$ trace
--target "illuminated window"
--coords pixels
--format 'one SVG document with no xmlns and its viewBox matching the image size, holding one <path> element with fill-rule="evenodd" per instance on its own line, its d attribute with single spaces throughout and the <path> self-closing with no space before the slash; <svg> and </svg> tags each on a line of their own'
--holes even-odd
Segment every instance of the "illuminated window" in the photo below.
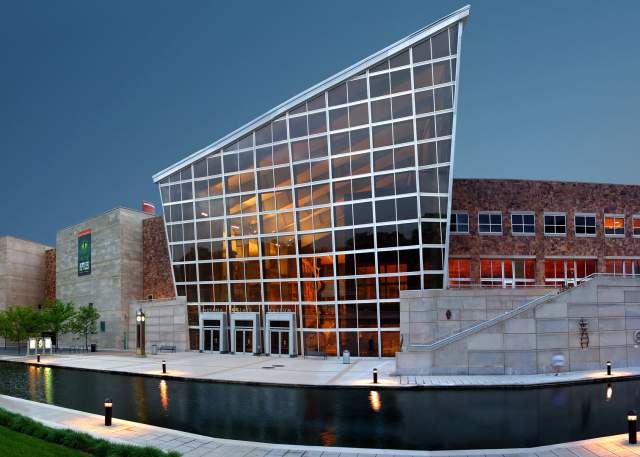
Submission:
<svg viewBox="0 0 640 457">
<path fill-rule="evenodd" d="M 529 287 L 535 285 L 535 259 L 482 259 L 480 265 L 481 285 L 485 287 L 501 287 L 505 288 L 524 287 Z"/>
<path fill-rule="evenodd" d="M 566 217 L 565 213 L 544 213 L 544 221 L 545 235 L 566 235 Z"/>
<path fill-rule="evenodd" d="M 640 237 L 640 215 L 634 215 L 632 219 L 632 228 L 633 232 L 632 232 L 634 237 Z"/>
<path fill-rule="evenodd" d="M 611 274 L 629 276 L 640 276 L 640 259 L 636 258 L 631 259 L 605 259 L 605 272 Z"/>
<path fill-rule="evenodd" d="M 545 284 L 554 287 L 571 287 L 577 285 L 586 277 L 593 274 L 597 271 L 597 259 L 545 259 Z"/>
<path fill-rule="evenodd" d="M 535 217 L 534 213 L 530 212 L 515 212 L 511 214 L 512 233 L 518 235 L 526 235 L 535 233 Z"/>
<path fill-rule="evenodd" d="M 478 221 L 479 233 L 484 234 L 502 234 L 502 218 L 500 212 L 480 212 L 478 216 Z"/>
<path fill-rule="evenodd" d="M 449 283 L 450 287 L 464 287 L 471 282 L 471 265 L 469 259 L 461 259 L 449 258 Z"/>
<path fill-rule="evenodd" d="M 595 236 L 596 232 L 596 223 L 595 214 L 575 214 L 575 231 L 576 235 L 581 236 Z"/>
<path fill-rule="evenodd" d="M 469 233 L 469 218 L 467 212 L 452 212 L 451 217 L 451 223 L 450 225 L 451 233 Z"/>
<path fill-rule="evenodd" d="M 604 218 L 604 231 L 605 235 L 610 236 L 624 236 L 624 215 L 620 215 L 606 214 Z"/>
</svg>

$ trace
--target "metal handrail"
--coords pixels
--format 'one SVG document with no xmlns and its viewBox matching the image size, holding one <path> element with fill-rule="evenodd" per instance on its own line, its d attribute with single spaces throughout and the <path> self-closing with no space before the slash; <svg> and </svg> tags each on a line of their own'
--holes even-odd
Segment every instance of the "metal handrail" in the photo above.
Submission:
<svg viewBox="0 0 640 457">
<path fill-rule="evenodd" d="M 449 289 L 474 289 L 478 288 L 487 289 L 546 289 L 561 289 L 565 286 L 556 286 L 552 284 L 537 284 L 522 282 L 518 283 L 514 283 L 514 287 L 507 285 L 493 286 L 486 283 L 468 282 L 469 283 L 455 284 L 450 284 L 446 287 Z M 575 280 L 579 284 L 583 282 L 588 281 L 597 277 L 640 277 L 640 274 L 609 273 L 603 272 L 596 272 L 581 278 L 576 278 Z M 448 278 L 457 282 L 458 278 Z M 556 284 L 562 284 L 559 280 Z"/>
</svg>

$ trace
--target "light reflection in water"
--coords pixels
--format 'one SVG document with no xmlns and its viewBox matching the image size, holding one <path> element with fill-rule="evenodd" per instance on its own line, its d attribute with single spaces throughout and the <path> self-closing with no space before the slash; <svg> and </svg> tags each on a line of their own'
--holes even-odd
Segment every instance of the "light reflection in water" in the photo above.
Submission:
<svg viewBox="0 0 640 457">
<path fill-rule="evenodd" d="M 168 411 L 168 407 L 169 401 L 168 396 L 167 383 L 165 380 L 161 380 L 159 386 L 160 393 L 160 397 L 162 409 L 166 412 Z"/>
<path fill-rule="evenodd" d="M 28 370 L 29 389 L 29 393 L 31 397 L 31 400 L 38 400 L 38 368 L 32 365 L 29 365 Z"/>
<path fill-rule="evenodd" d="M 330 426 L 320 433 L 320 440 L 323 446 L 327 447 L 330 446 L 334 446 L 336 442 L 336 436 L 335 434 L 336 430 L 335 426 Z"/>
<path fill-rule="evenodd" d="M 145 400 L 144 377 L 135 377 L 133 381 L 134 400 L 136 404 L 136 409 L 138 420 L 146 424 L 147 420 L 147 409 Z"/>
<path fill-rule="evenodd" d="M 44 389 L 45 401 L 50 404 L 53 404 L 53 377 L 52 370 L 49 366 L 42 369 L 44 380 Z"/>
<path fill-rule="evenodd" d="M 381 400 L 380 395 L 378 391 L 373 390 L 369 392 L 369 400 L 371 409 L 375 412 L 379 412 L 381 409 Z"/>
<path fill-rule="evenodd" d="M 611 383 L 608 383 L 606 387 L 606 396 L 605 394 L 606 401 L 610 401 L 612 399 L 613 393 L 613 388 Z"/>
</svg>

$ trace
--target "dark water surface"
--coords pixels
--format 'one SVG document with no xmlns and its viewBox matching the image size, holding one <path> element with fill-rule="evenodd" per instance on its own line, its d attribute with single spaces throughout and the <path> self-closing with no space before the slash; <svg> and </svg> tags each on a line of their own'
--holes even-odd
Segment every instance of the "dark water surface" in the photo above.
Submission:
<svg viewBox="0 0 640 457">
<path fill-rule="evenodd" d="M 378 390 L 280 387 L 170 380 L 50 367 L 35 367 L 18 363 L 0 362 L 0 393 L 102 415 L 105 396 L 114 400 L 114 417 L 221 438 L 291 444 L 425 450 L 527 447 L 563 442 L 626 432 L 626 412 L 640 407 L 640 380 L 612 382 L 613 397 L 606 402 L 606 383 L 574 385 L 525 389 L 484 389 Z"/>
</svg>

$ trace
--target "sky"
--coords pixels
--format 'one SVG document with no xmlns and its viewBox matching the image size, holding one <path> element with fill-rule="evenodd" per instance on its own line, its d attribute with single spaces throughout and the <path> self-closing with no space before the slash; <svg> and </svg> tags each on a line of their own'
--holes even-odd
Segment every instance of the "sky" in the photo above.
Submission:
<svg viewBox="0 0 640 457">
<path fill-rule="evenodd" d="M 455 177 L 536 179 L 639 184 L 640 146 L 638 107 L 640 103 L 640 61 L 638 57 L 640 1 L 404 1 L 352 0 L 237 2 L 140 0 L 103 2 L 78 0 L 60 2 L 3 0 L 0 6 L 0 233 L 54 245 L 56 231 L 117 206 L 140 208 L 142 200 L 154 201 L 159 208 L 159 194 L 151 176 L 327 77 L 470 2 L 472 12 L 463 33 L 459 93 Z"/>
</svg>

